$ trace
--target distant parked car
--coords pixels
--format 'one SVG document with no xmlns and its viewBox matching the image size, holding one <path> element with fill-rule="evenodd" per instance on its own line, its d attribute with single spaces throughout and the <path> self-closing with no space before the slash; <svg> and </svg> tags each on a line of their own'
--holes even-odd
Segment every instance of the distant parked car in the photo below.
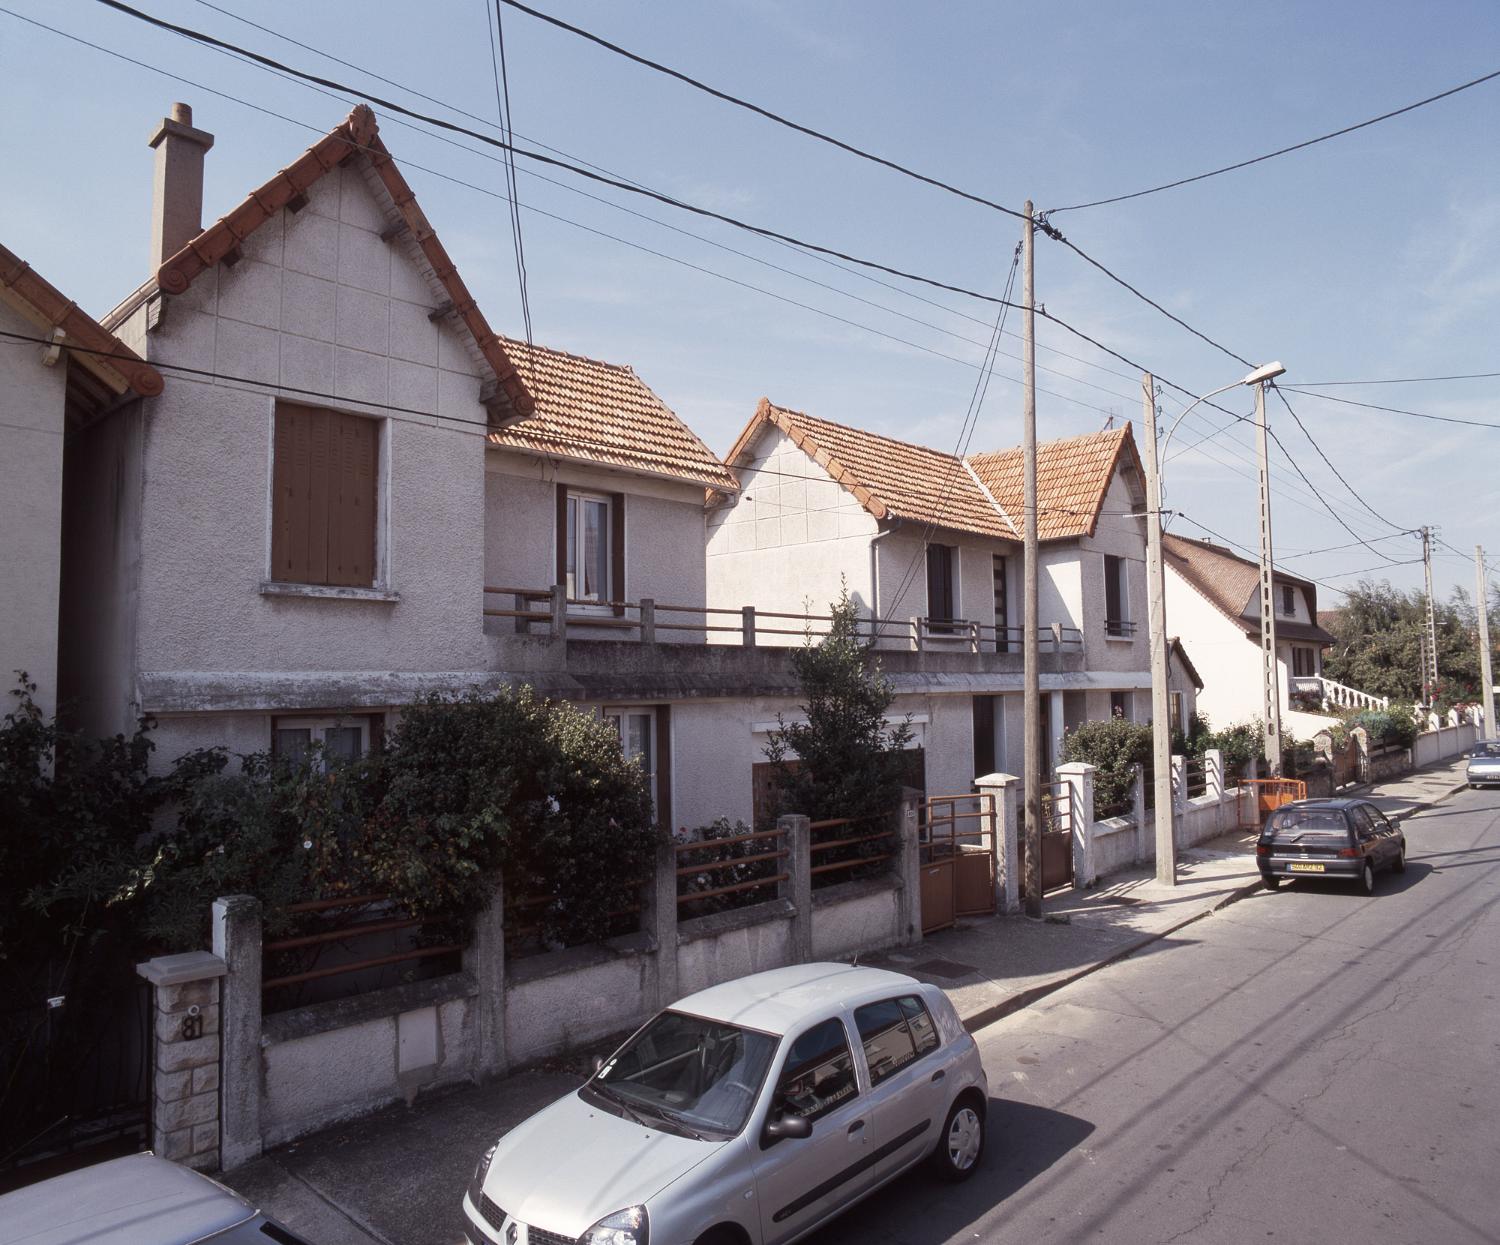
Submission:
<svg viewBox="0 0 1500 1245">
<path fill-rule="evenodd" d="M 482 1156 L 463 1201 L 468 1238 L 478 1245 L 783 1245 L 808 1233 L 899 1174 L 926 1160 L 940 1176 L 957 1181 L 973 1174 L 984 1150 L 987 1083 L 977 1048 L 942 990 L 893 972 L 822 962 L 764 972 L 694 993 L 653 1018 L 611 1056 L 587 1083 L 513 1129 Z"/>
<path fill-rule="evenodd" d="M 1274 891 L 1283 881 L 1299 877 L 1319 877 L 1354 881 L 1366 895 L 1374 893 L 1376 871 L 1387 868 L 1404 873 L 1406 842 L 1397 816 L 1388 817 L 1367 800 L 1347 799 L 1299 799 L 1269 813 L 1256 845 L 1257 861 L 1264 884 Z"/>
<path fill-rule="evenodd" d="M 1484 784 L 1500 784 L 1500 740 L 1482 740 L 1475 743 L 1467 753 L 1466 780 L 1471 787 L 1478 787 Z"/>
<path fill-rule="evenodd" d="M 206 1176 L 178 1164 L 144 1153 L 92 1165 L 0 1196 L 0 1245 L 192 1245 L 210 1241 L 217 1245 L 307 1245 L 302 1240 L 260 1212 L 244 1199 Z"/>
</svg>

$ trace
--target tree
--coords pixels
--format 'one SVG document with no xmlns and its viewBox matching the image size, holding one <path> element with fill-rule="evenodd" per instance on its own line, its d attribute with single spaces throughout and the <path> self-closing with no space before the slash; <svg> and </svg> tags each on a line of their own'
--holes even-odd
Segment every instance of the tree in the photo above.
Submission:
<svg viewBox="0 0 1500 1245">
<path fill-rule="evenodd" d="M 845 587 L 831 609 L 830 633 L 815 644 L 810 633 L 791 659 L 804 697 L 805 723 L 787 722 L 781 715 L 764 753 L 776 766 L 782 809 L 808 815 L 814 820 L 836 817 L 855 818 L 888 814 L 898 806 L 906 770 L 903 751 L 913 736 L 908 719 L 891 728 L 885 718 L 895 696 L 874 655 L 873 644 L 859 639 L 857 610 Z"/>
<path fill-rule="evenodd" d="M 1323 661 L 1327 676 L 1365 692 L 1411 702 L 1419 699 L 1422 691 L 1422 638 L 1426 625 L 1425 594 L 1418 590 L 1403 592 L 1385 581 L 1363 580 L 1348 593 L 1346 606 L 1334 614 L 1329 629 L 1338 641 Z M 1440 709 L 1479 698 L 1476 610 L 1468 593 L 1457 587 L 1448 602 L 1435 604 L 1434 613 L 1437 635 L 1438 686 L 1434 704 Z M 1500 640 L 1500 613 L 1493 606 L 1490 613 L 1492 645 Z"/>
</svg>

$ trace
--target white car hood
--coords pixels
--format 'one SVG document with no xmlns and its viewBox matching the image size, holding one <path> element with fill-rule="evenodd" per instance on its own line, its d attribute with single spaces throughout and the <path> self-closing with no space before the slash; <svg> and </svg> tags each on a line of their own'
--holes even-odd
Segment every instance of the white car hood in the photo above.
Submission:
<svg viewBox="0 0 1500 1245">
<path fill-rule="evenodd" d="M 605 1108 L 591 1106 L 574 1092 L 552 1104 L 504 1136 L 498 1144 L 483 1187 L 484 1194 L 511 1216 L 526 1224 L 574 1239 L 609 1214 L 642 1203 L 717 1151 L 726 1143 L 700 1141 L 663 1132 L 613 1115 Z"/>
</svg>

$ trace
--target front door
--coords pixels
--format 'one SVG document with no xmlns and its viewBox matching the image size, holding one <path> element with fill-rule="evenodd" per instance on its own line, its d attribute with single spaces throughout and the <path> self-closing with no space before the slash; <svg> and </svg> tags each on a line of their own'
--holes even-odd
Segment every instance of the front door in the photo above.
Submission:
<svg viewBox="0 0 1500 1245">
<path fill-rule="evenodd" d="M 752 1139 L 764 1245 L 787 1241 L 840 1210 L 875 1182 L 870 1157 L 877 1143 L 868 1097 L 860 1094 L 848 1036 L 842 1020 L 833 1016 L 802 1033 L 789 1049 L 772 1099 L 771 1118 L 788 1111 L 812 1121 L 812 1135 L 803 1139 Z"/>
</svg>

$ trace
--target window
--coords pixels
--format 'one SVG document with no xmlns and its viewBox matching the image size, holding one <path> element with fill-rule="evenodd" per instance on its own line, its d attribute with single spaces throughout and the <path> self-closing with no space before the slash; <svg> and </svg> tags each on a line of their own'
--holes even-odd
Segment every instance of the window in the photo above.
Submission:
<svg viewBox="0 0 1500 1245">
<path fill-rule="evenodd" d="M 857 1094 L 852 1055 L 842 1022 L 835 1018 L 823 1022 L 799 1036 L 788 1053 L 777 1089 L 776 1104 L 780 1110 L 815 1120 Z"/>
<path fill-rule="evenodd" d="M 649 706 L 637 708 L 606 708 L 602 715 L 620 738 L 622 751 L 627 760 L 637 759 L 648 782 L 658 823 L 671 826 L 670 793 L 670 777 L 667 756 L 670 735 L 668 706 Z"/>
<path fill-rule="evenodd" d="M 1187 726 L 1185 707 L 1185 698 L 1182 692 L 1171 691 L 1169 695 L 1169 720 L 1173 728 L 1181 733 L 1186 734 Z"/>
<path fill-rule="evenodd" d="M 929 543 L 926 548 L 927 582 L 927 595 L 929 631 L 934 634 L 951 634 L 955 629 L 953 625 L 957 612 L 954 576 L 958 560 L 956 547 Z"/>
<path fill-rule="evenodd" d="M 935 1028 L 921 1000 L 912 995 L 897 999 L 891 999 L 857 1008 L 854 1013 L 873 1087 L 899 1070 L 936 1048 L 938 1043 Z"/>
<path fill-rule="evenodd" d="M 1281 588 L 1281 612 L 1284 616 L 1293 617 L 1296 612 L 1296 597 L 1295 588 L 1284 584 Z"/>
<path fill-rule="evenodd" d="M 557 583 L 563 585 L 568 599 L 601 610 L 625 599 L 624 541 L 625 504 L 623 495 L 586 492 L 560 484 L 557 488 Z M 613 605 L 614 613 L 621 616 L 625 611 L 621 605 Z"/>
<path fill-rule="evenodd" d="M 1106 616 L 1106 636 L 1120 638 L 1134 635 L 1134 625 L 1129 619 L 1129 600 L 1126 559 L 1113 555 L 1104 555 L 1105 596 Z"/>
<path fill-rule="evenodd" d="M 282 582 L 331 586 L 374 587 L 376 580 L 377 474 L 380 426 L 377 420 L 299 404 L 278 402 L 275 413 L 272 479 L 272 522 L 271 579 Z"/>
<path fill-rule="evenodd" d="M 1006 555 L 992 555 L 993 592 L 996 634 L 996 652 L 1010 652 L 1010 643 L 1008 633 L 1008 599 L 1007 576 L 1008 563 Z"/>
<path fill-rule="evenodd" d="M 1293 677 L 1311 677 L 1315 675 L 1315 650 L 1307 646 L 1292 646 Z"/>
<path fill-rule="evenodd" d="M 278 718 L 273 719 L 272 740 L 273 756 L 295 762 L 303 761 L 315 744 L 320 746 L 325 764 L 338 764 L 359 759 L 369 751 L 371 740 L 371 720 L 365 717 L 333 718 Z"/>
<path fill-rule="evenodd" d="M 1112 718 L 1130 720 L 1130 697 L 1127 691 L 1112 691 L 1110 695 L 1111 713 Z"/>
</svg>

